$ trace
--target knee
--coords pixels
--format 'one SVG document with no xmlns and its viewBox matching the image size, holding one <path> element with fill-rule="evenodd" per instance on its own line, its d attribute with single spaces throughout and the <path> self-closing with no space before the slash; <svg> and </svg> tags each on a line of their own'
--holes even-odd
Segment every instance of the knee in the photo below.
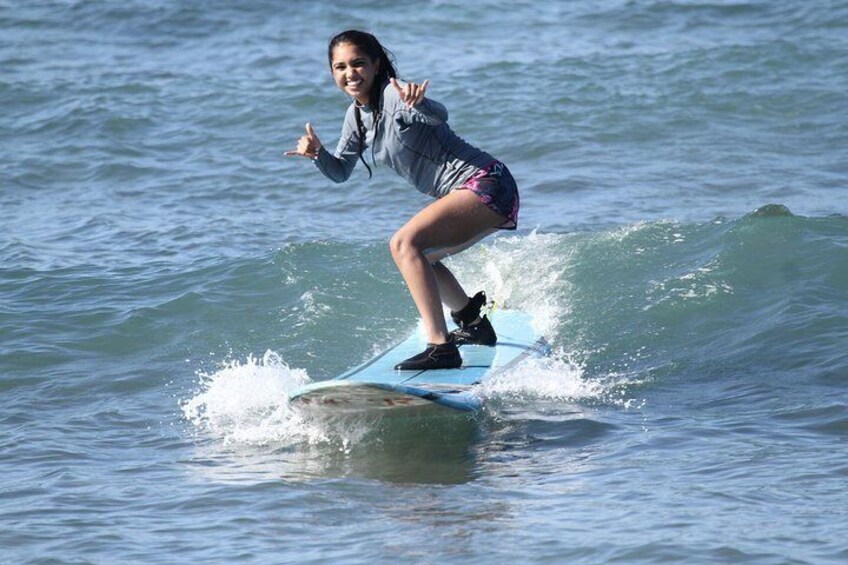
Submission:
<svg viewBox="0 0 848 565">
<path fill-rule="evenodd" d="M 396 262 L 410 256 L 412 254 L 417 254 L 418 250 L 413 237 L 412 237 L 403 230 L 400 230 L 394 234 L 390 240 L 389 247 L 391 253 Z"/>
</svg>

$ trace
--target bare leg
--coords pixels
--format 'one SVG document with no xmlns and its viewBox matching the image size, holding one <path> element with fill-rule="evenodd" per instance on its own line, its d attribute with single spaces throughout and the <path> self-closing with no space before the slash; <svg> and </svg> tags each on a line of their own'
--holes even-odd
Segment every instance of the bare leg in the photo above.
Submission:
<svg viewBox="0 0 848 565">
<path fill-rule="evenodd" d="M 453 274 L 440 260 L 432 265 L 435 272 L 441 301 L 452 311 L 459 311 L 467 305 L 469 299 L 465 291 Z"/>
<path fill-rule="evenodd" d="M 453 274 L 441 260 L 442 259 L 460 252 L 466 249 L 497 230 L 493 227 L 474 237 L 469 241 L 457 246 L 435 250 L 428 250 L 426 256 L 433 266 L 437 279 L 441 301 L 453 311 L 459 311 L 468 304 L 469 298 L 461 285 Z"/>
<path fill-rule="evenodd" d="M 496 226 L 503 222 L 504 218 L 483 204 L 471 191 L 457 190 L 431 204 L 416 215 L 395 233 L 390 243 L 391 253 L 408 287 L 423 320 L 429 343 L 446 343 L 448 334 L 442 310 L 439 283 L 441 279 L 446 286 L 448 306 L 467 301 L 467 297 L 454 277 L 443 265 L 437 268 L 432 265 L 432 261 L 465 248 L 492 232 Z M 462 300 L 457 296 L 462 291 Z"/>
</svg>

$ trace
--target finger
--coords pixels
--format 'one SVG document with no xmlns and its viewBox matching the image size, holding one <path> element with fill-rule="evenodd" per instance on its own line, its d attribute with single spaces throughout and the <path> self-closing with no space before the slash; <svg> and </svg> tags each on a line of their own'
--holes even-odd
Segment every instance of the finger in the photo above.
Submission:
<svg viewBox="0 0 848 565">
<path fill-rule="evenodd" d="M 306 157 L 309 156 L 299 151 L 287 151 L 283 154 L 286 156 L 295 157 Z"/>
<path fill-rule="evenodd" d="M 404 100 L 409 108 L 414 104 L 418 85 L 414 83 L 408 83 L 405 88 L 405 96 Z"/>
<path fill-rule="evenodd" d="M 422 98 L 424 94 L 424 93 L 429 85 L 429 79 L 425 79 L 425 80 L 421 85 L 420 94 L 421 92 Z"/>
<path fill-rule="evenodd" d="M 408 98 L 408 90 L 409 84 L 404 85 L 402 86 L 394 77 L 390 81 L 392 85 L 398 93 L 399 97 L 402 102 L 406 102 Z"/>
<path fill-rule="evenodd" d="M 410 83 L 410 87 L 411 86 L 407 102 L 408 106 L 412 107 L 416 106 L 423 100 L 426 87 L 426 80 L 425 83 L 420 84 L 414 83 Z"/>
</svg>

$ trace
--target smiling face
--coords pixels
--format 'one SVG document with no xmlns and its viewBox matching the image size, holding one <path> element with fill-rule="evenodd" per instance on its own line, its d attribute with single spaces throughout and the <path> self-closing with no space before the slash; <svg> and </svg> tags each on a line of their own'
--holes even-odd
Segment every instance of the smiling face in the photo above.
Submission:
<svg viewBox="0 0 848 565">
<path fill-rule="evenodd" d="M 364 105 L 369 103 L 371 89 L 374 83 L 379 67 L 379 60 L 373 60 L 357 46 L 350 43 L 340 43 L 333 48 L 331 66 L 334 79 L 338 87 L 343 91 L 356 99 L 359 104 Z"/>
</svg>

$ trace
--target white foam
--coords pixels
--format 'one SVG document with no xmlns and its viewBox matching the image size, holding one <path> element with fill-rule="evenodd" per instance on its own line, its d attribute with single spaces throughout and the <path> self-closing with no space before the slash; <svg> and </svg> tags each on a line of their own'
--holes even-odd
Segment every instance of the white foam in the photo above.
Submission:
<svg viewBox="0 0 848 565">
<path fill-rule="evenodd" d="M 513 398 L 528 400 L 535 398 L 572 401 L 589 398 L 597 398 L 604 390 L 599 384 L 584 380 L 582 366 L 566 358 L 561 352 L 551 357 L 527 360 L 512 370 L 500 374 L 490 379 L 481 385 L 481 391 L 486 397 Z"/>
<path fill-rule="evenodd" d="M 582 363 L 560 350 L 548 357 L 528 360 L 509 371 L 499 374 L 480 385 L 480 392 L 489 400 L 503 405 L 518 402 L 524 405 L 533 404 L 539 401 L 552 401 L 570 403 L 582 403 L 611 405 L 626 408 L 637 406 L 640 401 L 628 397 L 629 388 L 639 383 L 633 380 L 627 375 L 606 375 L 602 378 L 587 378 Z"/>
<path fill-rule="evenodd" d="M 581 360 L 589 357 L 588 353 L 569 349 L 568 344 L 558 343 L 559 336 L 567 326 L 570 309 L 568 302 L 573 293 L 569 278 L 573 246 L 571 236 L 559 234 L 541 234 L 534 232 L 526 236 L 503 236 L 469 250 L 450 262 L 451 268 L 469 292 L 485 289 L 490 300 L 494 300 L 499 307 L 518 309 L 532 314 L 536 329 L 557 347 L 556 353 L 548 358 L 530 361 L 481 385 L 481 393 L 492 400 L 548 400 L 600 402 L 628 406 L 634 401 L 624 398 L 629 385 L 637 384 L 626 375 L 587 378 Z M 325 422 L 308 421 L 289 406 L 287 400 L 292 391 L 311 381 L 304 370 L 289 367 L 278 354 L 268 351 L 262 357 L 224 363 L 217 371 L 199 374 L 199 389 L 195 395 L 181 404 L 186 419 L 199 429 L 227 444 L 326 444 L 348 451 L 368 434 L 369 425 L 329 425 Z M 324 314 L 315 310 L 309 291 L 302 297 L 306 319 Z"/>
<path fill-rule="evenodd" d="M 267 351 L 260 360 L 250 356 L 246 361 L 228 361 L 216 372 L 198 374 L 200 389 L 195 396 L 181 404 L 186 419 L 198 428 L 227 443 L 262 444 L 274 442 L 318 441 L 323 435 L 311 427 L 288 405 L 287 398 L 292 391 L 311 381 L 304 370 L 291 368 L 275 352 Z"/>
<path fill-rule="evenodd" d="M 532 315 L 535 328 L 558 347 L 550 357 L 523 362 L 513 370 L 497 376 L 482 384 L 480 392 L 489 399 L 497 401 L 523 401 L 546 400 L 575 402 L 586 401 L 629 407 L 638 403 L 634 399 L 626 398 L 628 387 L 637 383 L 627 375 L 606 375 L 601 378 L 587 378 L 582 360 L 588 357 L 588 352 L 569 349 L 567 344 L 557 344 L 558 334 L 566 327 L 571 310 L 569 301 L 574 291 L 569 280 L 575 238 L 561 234 L 540 234 L 535 231 L 528 235 L 500 237 L 465 252 L 449 265 L 469 292 L 485 289 L 489 299 L 504 307 L 522 310 Z M 636 224 L 614 235 L 621 239 L 645 226 Z"/>
<path fill-rule="evenodd" d="M 560 326 L 569 313 L 568 303 L 563 299 L 570 294 L 570 284 L 567 277 L 571 250 L 565 243 L 568 237 L 560 234 L 541 234 L 534 231 L 526 236 L 515 236 L 499 237 L 486 244 L 475 246 L 450 262 L 450 266 L 467 291 L 472 294 L 480 290 L 485 290 L 490 301 L 494 301 L 497 307 L 517 309 L 530 313 L 538 331 L 544 335 L 552 335 Z"/>
</svg>

